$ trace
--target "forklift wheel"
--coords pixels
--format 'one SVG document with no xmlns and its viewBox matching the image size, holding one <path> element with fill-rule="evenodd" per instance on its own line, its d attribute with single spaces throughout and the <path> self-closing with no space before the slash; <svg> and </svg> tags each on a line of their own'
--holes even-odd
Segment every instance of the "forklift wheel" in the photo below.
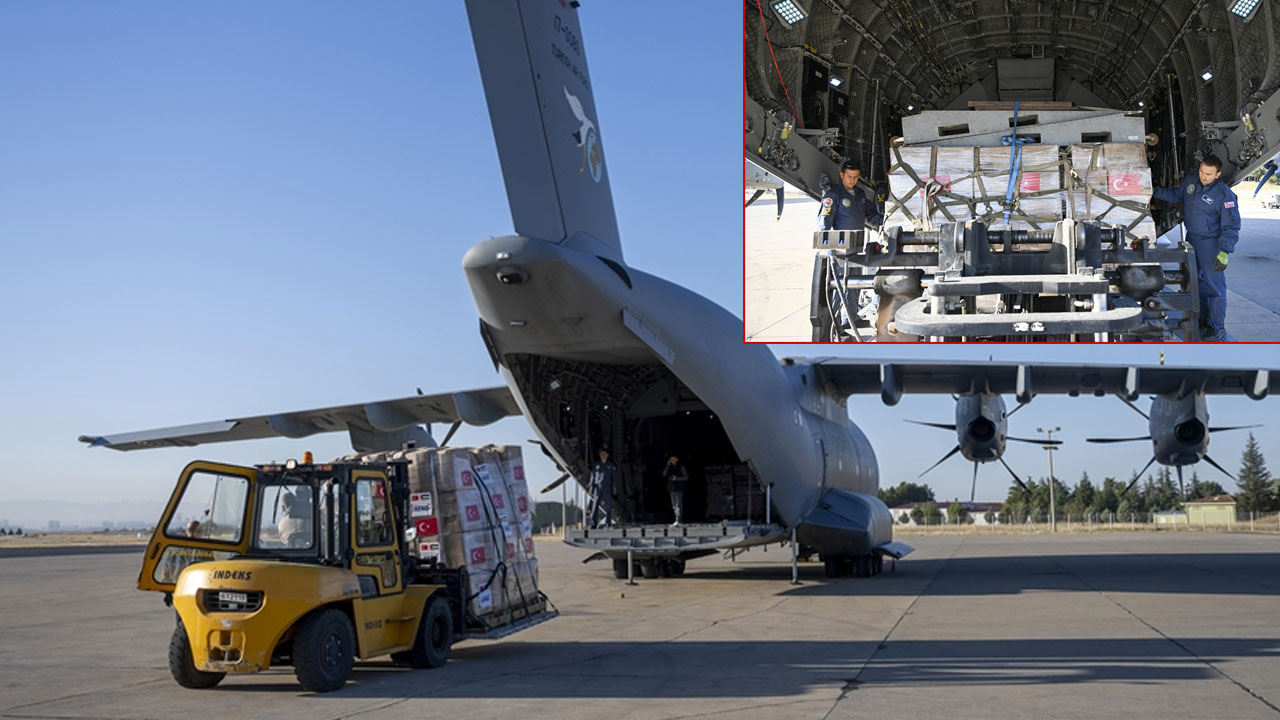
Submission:
<svg viewBox="0 0 1280 720">
<path fill-rule="evenodd" d="M 450 653 L 453 635 L 452 618 L 448 601 L 443 596 L 435 595 L 428 599 L 413 648 L 407 652 L 406 660 L 412 668 L 435 668 L 443 666 L 446 662 Z"/>
<path fill-rule="evenodd" d="M 293 644 L 293 660 L 297 679 L 304 689 L 313 692 L 328 692 L 342 688 L 350 675 L 354 662 L 355 636 L 351 621 L 345 613 L 335 607 L 312 612 L 300 622 Z"/>
<path fill-rule="evenodd" d="M 647 558 L 639 561 L 642 576 L 647 579 L 654 579 L 660 576 L 659 559 L 651 558 Z"/>
<path fill-rule="evenodd" d="M 174 679 L 182 687 L 193 689 L 202 689 L 214 687 L 225 677 L 225 673 L 215 672 L 207 672 L 196 669 L 194 663 L 188 637 L 183 625 L 179 623 L 173 633 L 169 647 L 169 668 Z"/>
<path fill-rule="evenodd" d="M 613 568 L 613 572 L 616 579 L 626 579 L 628 576 L 627 558 L 616 558 L 612 560 Z"/>
</svg>

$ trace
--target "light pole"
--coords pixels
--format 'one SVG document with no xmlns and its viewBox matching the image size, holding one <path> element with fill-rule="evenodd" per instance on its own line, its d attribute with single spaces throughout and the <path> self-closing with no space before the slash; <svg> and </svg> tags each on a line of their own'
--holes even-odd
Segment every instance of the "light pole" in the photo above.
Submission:
<svg viewBox="0 0 1280 720">
<path fill-rule="evenodd" d="M 1051 532 L 1056 533 L 1056 510 L 1055 487 L 1052 458 L 1052 452 L 1058 448 L 1054 445 L 1046 443 L 1045 448 L 1048 454 L 1049 480 L 1050 502 L 1050 524 Z M 1049 441 L 1053 441 L 1052 434 L 1055 432 L 1060 432 L 1060 427 L 1055 427 L 1048 430 L 1041 428 L 1037 428 L 1037 432 L 1046 434 Z"/>
</svg>

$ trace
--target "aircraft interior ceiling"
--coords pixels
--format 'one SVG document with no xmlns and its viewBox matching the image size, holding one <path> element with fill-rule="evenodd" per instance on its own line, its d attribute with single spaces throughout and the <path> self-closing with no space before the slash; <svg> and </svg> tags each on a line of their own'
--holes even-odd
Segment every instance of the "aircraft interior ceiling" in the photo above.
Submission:
<svg viewBox="0 0 1280 720">
<path fill-rule="evenodd" d="M 1280 2 L 1260 0 L 1246 19 L 1230 11 L 1240 0 L 791 0 L 790 25 L 775 0 L 745 0 L 745 93 L 763 105 L 793 109 L 801 128 L 841 127 L 845 146 L 836 151 L 870 165 L 872 138 L 893 135 L 902 115 L 923 110 L 964 110 L 970 101 L 1070 101 L 1081 107 L 1104 107 L 1145 113 L 1152 132 L 1172 105 L 1187 158 L 1198 152 L 1231 153 L 1201 130 L 1201 122 L 1239 122 L 1244 106 L 1269 99 L 1280 86 Z M 1023 60 L 1017 83 L 1001 77 L 1009 59 Z M 831 87 L 816 87 L 814 66 L 826 71 Z M 1250 170 L 1266 159 L 1243 158 L 1241 170 Z M 1037 72 L 1044 73 L 1041 83 L 1024 81 Z M 876 121 L 877 87 L 882 112 Z M 842 92 L 848 109 L 840 110 Z"/>
</svg>

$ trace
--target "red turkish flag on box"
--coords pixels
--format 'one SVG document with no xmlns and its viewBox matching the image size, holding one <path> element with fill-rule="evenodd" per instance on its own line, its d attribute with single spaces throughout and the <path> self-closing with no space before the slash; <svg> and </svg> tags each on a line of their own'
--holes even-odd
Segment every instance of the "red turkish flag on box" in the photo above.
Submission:
<svg viewBox="0 0 1280 720">
<path fill-rule="evenodd" d="M 416 533 L 420 537 L 438 535 L 439 531 L 438 520 L 434 517 L 428 517 L 426 518 L 420 518 L 415 520 Z"/>
<path fill-rule="evenodd" d="M 1114 196 L 1135 195 L 1139 195 L 1143 194 L 1142 183 L 1142 177 L 1140 173 L 1117 173 L 1108 175 L 1108 193 Z"/>
</svg>

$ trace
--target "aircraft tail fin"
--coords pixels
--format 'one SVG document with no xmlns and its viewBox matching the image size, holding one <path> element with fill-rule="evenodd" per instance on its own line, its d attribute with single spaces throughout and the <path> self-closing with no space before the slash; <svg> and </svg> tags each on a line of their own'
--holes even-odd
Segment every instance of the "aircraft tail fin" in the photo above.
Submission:
<svg viewBox="0 0 1280 720">
<path fill-rule="evenodd" d="M 621 260 L 622 253 L 595 104 L 578 17 L 577 0 L 467 0 L 468 14 L 515 229 L 521 235 L 567 244 L 591 253 Z"/>
</svg>

